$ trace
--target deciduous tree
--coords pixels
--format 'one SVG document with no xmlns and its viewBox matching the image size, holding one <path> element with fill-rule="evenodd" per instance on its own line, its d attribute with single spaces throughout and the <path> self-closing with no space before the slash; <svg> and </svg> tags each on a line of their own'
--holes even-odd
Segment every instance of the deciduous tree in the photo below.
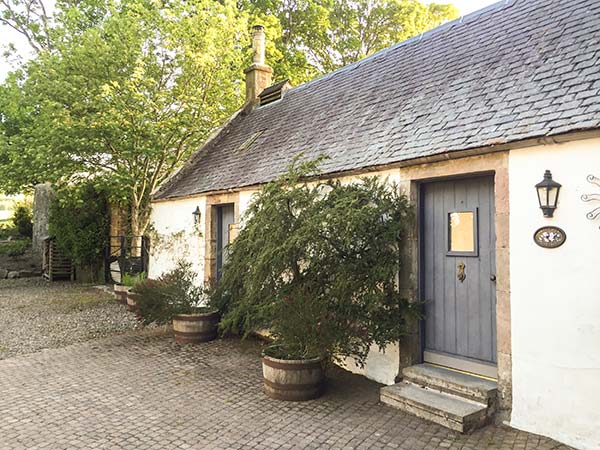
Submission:
<svg viewBox="0 0 600 450">
<path fill-rule="evenodd" d="M 317 75 L 329 72 L 357 61 L 375 52 L 422 33 L 459 16 L 457 8 L 450 4 L 431 3 L 427 5 L 417 0 L 245 0 L 241 3 L 247 9 L 259 11 L 264 14 L 277 16 L 283 30 L 275 45 L 279 53 L 271 55 L 271 61 L 275 68 L 276 73 L 290 77 L 294 83 L 304 82 Z"/>
<path fill-rule="evenodd" d="M 80 5 L 61 10 L 57 16 L 63 21 L 63 29 L 54 31 L 60 38 L 53 42 L 52 48 L 41 52 L 19 72 L 11 75 L 0 92 L 1 135 L 0 148 L 0 173 L 4 190 L 16 191 L 41 181 L 64 185 L 86 179 L 102 186 L 112 200 L 129 206 L 132 235 L 143 235 L 149 223 L 149 194 L 174 171 L 241 103 L 241 80 L 250 23 L 248 14 L 240 11 L 232 1 L 197 0 L 159 4 L 150 0 L 135 0 L 107 6 L 107 16 L 94 26 L 82 26 L 76 34 L 73 23 L 81 23 Z"/>
</svg>

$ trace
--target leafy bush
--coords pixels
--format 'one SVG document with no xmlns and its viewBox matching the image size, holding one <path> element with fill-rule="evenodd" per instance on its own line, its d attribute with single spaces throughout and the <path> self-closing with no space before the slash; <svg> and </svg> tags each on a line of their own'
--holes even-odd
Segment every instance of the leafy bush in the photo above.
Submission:
<svg viewBox="0 0 600 450">
<path fill-rule="evenodd" d="M 31 202 L 23 201 L 16 204 L 15 207 L 12 218 L 12 221 L 19 235 L 23 237 L 32 238 L 33 232 L 33 211 Z"/>
<path fill-rule="evenodd" d="M 169 323 L 175 314 L 189 314 L 197 312 L 208 312 L 214 310 L 211 306 L 207 304 L 209 297 L 207 288 L 195 284 L 196 275 L 191 268 L 191 264 L 179 260 L 175 269 L 161 276 L 155 280 L 147 279 L 136 284 L 132 291 L 137 294 L 136 301 L 139 309 L 138 311 L 145 324 L 156 322 L 160 324 Z"/>
<path fill-rule="evenodd" d="M 13 257 L 22 255 L 30 248 L 31 244 L 31 239 L 22 239 L 20 240 L 16 240 L 7 242 L 0 244 L 0 254 L 7 255 Z"/>
<path fill-rule="evenodd" d="M 4 221 L 0 221 L 0 239 L 5 240 L 9 238 L 13 238 L 18 237 L 18 231 L 14 225 L 12 219 L 8 219 Z"/>
<path fill-rule="evenodd" d="M 80 186 L 67 188 L 57 192 L 50 204 L 49 225 L 49 231 L 51 236 L 55 237 L 58 248 L 78 266 L 99 265 L 103 258 L 107 242 L 109 230 L 109 219 L 107 203 L 105 196 L 89 183 Z"/>
<path fill-rule="evenodd" d="M 268 328 L 275 340 L 268 353 L 272 356 L 288 359 L 324 358 L 328 360 L 352 357 L 360 364 L 364 364 L 371 344 L 376 344 L 383 348 L 388 344 L 399 340 L 405 333 L 407 321 L 416 314 L 415 308 L 399 294 L 397 276 L 400 269 L 400 250 L 412 219 L 412 212 L 407 199 L 396 187 L 372 178 L 349 184 L 333 182 L 307 184 L 301 180 L 315 174 L 318 162 L 294 164 L 287 175 L 265 186 L 255 198 L 245 218 L 245 226 L 229 249 L 229 258 L 223 268 L 223 274 L 212 300 L 223 312 L 220 330 L 246 334 Z"/>
<path fill-rule="evenodd" d="M 120 284 L 125 285 L 123 286 L 133 287 L 147 278 L 147 276 L 145 272 L 140 273 L 136 274 L 125 273 L 123 276 Z"/>
</svg>

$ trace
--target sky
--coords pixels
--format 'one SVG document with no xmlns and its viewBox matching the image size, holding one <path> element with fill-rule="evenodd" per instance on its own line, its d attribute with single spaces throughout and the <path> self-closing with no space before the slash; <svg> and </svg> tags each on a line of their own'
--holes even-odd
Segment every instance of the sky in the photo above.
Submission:
<svg viewBox="0 0 600 450">
<path fill-rule="evenodd" d="M 27 44 L 26 40 L 15 31 L 3 24 L 0 28 L 0 45 L 10 42 L 14 43 L 22 56 L 26 58 L 31 52 Z M 465 15 L 494 3 L 495 3 L 499 0 L 425 0 L 427 4 L 433 1 L 437 3 L 453 3 L 459 10 L 461 15 Z M 13 68 L 2 59 L 0 59 L 0 82 L 4 80 L 8 72 L 13 69 Z"/>
<path fill-rule="evenodd" d="M 483 8 L 499 1 L 500 0 L 435 0 L 435 3 L 453 3 L 459 10 L 462 15 L 466 15 L 470 13 Z M 429 1 L 426 3 L 430 3 L 433 1 Z"/>
</svg>

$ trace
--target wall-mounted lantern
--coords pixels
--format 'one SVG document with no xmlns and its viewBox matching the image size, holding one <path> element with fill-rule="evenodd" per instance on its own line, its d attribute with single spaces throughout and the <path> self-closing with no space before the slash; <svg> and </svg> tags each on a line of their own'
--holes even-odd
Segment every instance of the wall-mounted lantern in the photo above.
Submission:
<svg viewBox="0 0 600 450">
<path fill-rule="evenodd" d="M 552 179 L 552 175 L 550 170 L 546 170 L 544 174 L 544 178 L 540 183 L 536 184 L 536 188 L 540 207 L 542 209 L 544 217 L 553 217 L 554 210 L 556 209 L 561 185 Z"/>
<path fill-rule="evenodd" d="M 199 225 L 201 220 L 201 212 L 199 207 L 198 205 L 192 214 L 193 216 L 194 224 Z"/>
</svg>

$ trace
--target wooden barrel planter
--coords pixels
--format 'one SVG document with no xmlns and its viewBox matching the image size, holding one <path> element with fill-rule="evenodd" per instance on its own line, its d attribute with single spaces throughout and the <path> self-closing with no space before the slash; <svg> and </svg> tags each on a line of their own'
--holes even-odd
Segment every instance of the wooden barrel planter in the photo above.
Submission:
<svg viewBox="0 0 600 450">
<path fill-rule="evenodd" d="M 113 288 L 115 296 L 115 297 L 119 302 L 123 304 L 127 304 L 127 295 L 131 288 L 132 287 L 116 284 L 115 283 Z"/>
<path fill-rule="evenodd" d="M 127 309 L 132 312 L 134 312 L 138 310 L 136 299 L 138 295 L 129 290 L 126 295 L 126 299 Z"/>
<path fill-rule="evenodd" d="M 127 293 L 127 299 L 126 301 L 128 310 L 135 313 L 136 317 L 138 320 L 142 320 L 142 316 L 140 314 L 138 305 L 136 300 L 139 295 L 140 294 L 135 293 L 130 290 Z"/>
<path fill-rule="evenodd" d="M 217 311 L 211 312 L 187 314 L 178 314 L 173 317 L 173 329 L 176 342 L 182 344 L 207 342 L 213 340 L 217 337 L 217 332 L 219 316 Z"/>
<path fill-rule="evenodd" d="M 268 397 L 280 400 L 295 401 L 304 401 L 314 399 L 320 396 L 322 392 L 324 384 L 324 377 L 323 362 L 322 358 L 317 358 L 305 360 L 288 360 L 273 358 L 263 353 L 262 361 L 264 384 L 264 391 Z"/>
</svg>

